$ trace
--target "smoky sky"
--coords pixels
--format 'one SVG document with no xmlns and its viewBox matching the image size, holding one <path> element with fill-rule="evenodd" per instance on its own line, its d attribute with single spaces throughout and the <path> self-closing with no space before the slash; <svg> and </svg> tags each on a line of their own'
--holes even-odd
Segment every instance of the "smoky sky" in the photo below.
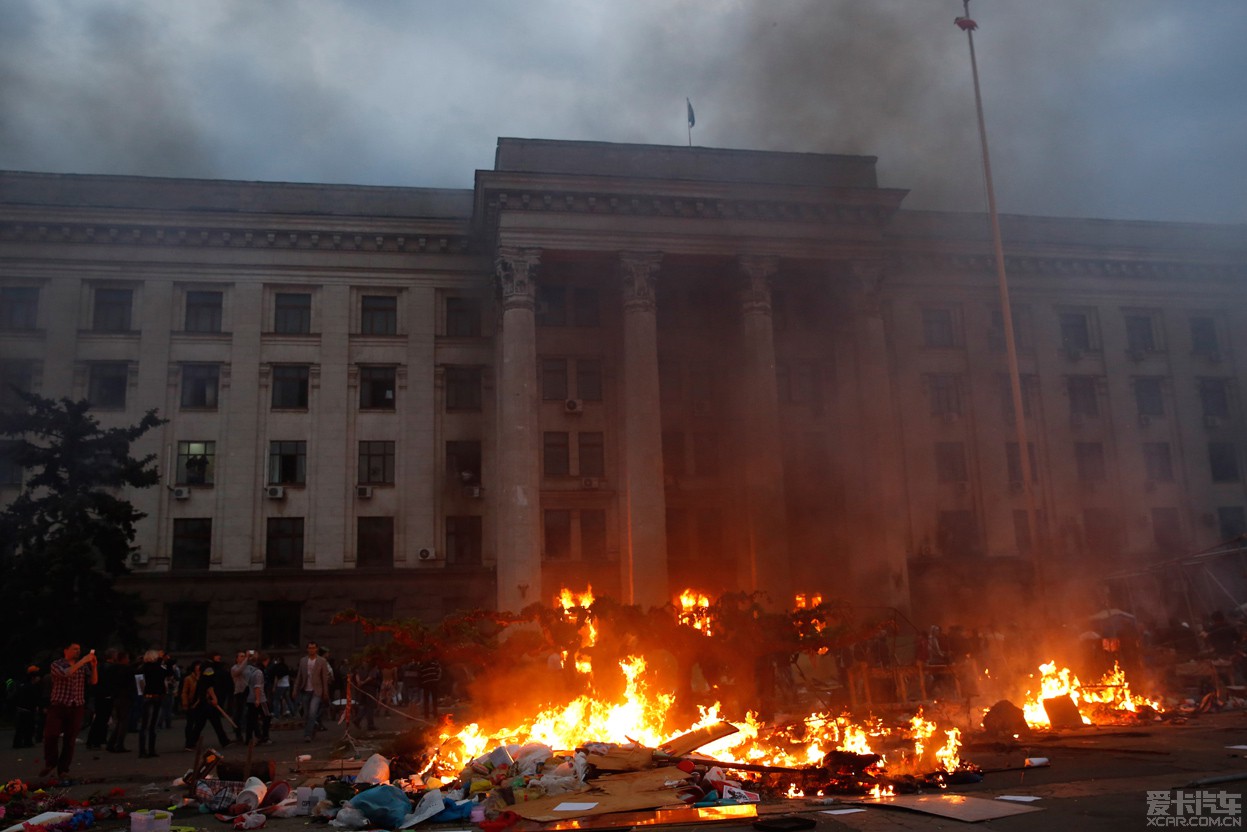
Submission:
<svg viewBox="0 0 1247 832">
<path fill-rule="evenodd" d="M 222 0 L 170 3 L 165 0 L 0 0 L 0 169 L 470 188 L 474 169 L 491 167 L 498 136 L 684 145 L 688 142 L 684 98 L 695 106 L 694 145 L 878 156 L 881 185 L 910 190 L 907 207 L 978 211 L 984 201 L 967 38 L 954 24 L 961 0 L 308 0 Z M 1240 0 L 973 0 L 971 7 L 999 205 L 1006 213 L 1247 223 L 1247 4 Z"/>
</svg>

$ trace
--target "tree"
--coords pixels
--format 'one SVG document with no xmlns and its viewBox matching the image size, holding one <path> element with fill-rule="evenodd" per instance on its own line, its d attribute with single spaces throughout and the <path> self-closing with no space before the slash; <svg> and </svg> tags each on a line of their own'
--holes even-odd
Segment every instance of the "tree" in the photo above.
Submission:
<svg viewBox="0 0 1247 832">
<path fill-rule="evenodd" d="M 123 488 L 148 488 L 159 483 L 154 454 L 136 460 L 130 453 L 132 443 L 163 421 L 150 409 L 135 426 L 101 428 L 87 401 L 53 400 L 22 392 L 27 409 L 0 414 L 0 434 L 15 439 L 9 454 L 24 473 L 23 490 L 0 514 L 0 662 L 7 671 L 24 665 L 34 658 L 60 654 L 58 649 L 71 640 L 96 645 L 136 642 L 139 600 L 119 593 L 114 586 L 116 577 L 127 573 L 137 522 L 146 516 L 121 496 Z"/>
</svg>

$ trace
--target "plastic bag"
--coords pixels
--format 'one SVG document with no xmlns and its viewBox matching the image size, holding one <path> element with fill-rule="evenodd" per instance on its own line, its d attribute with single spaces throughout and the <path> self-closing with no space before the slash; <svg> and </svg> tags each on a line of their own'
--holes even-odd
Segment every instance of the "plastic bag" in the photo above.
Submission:
<svg viewBox="0 0 1247 832">
<path fill-rule="evenodd" d="M 348 804 L 342 807 L 330 822 L 331 826 L 339 828 L 354 829 L 362 829 L 371 825 L 369 819 L 364 813 Z"/>
<path fill-rule="evenodd" d="M 394 786 L 386 784 L 371 788 L 356 795 L 344 806 L 344 810 L 349 807 L 359 811 L 374 825 L 389 829 L 399 826 L 411 811 L 411 803 L 402 790 Z"/>
<path fill-rule="evenodd" d="M 370 783 L 375 784 L 388 783 L 390 779 L 390 764 L 387 758 L 379 754 L 374 754 L 365 761 L 356 778 L 356 782 L 364 784 Z"/>
<path fill-rule="evenodd" d="M 441 812 L 444 808 L 444 800 L 443 793 L 437 789 L 431 789 L 424 792 L 412 813 L 405 817 L 398 828 L 404 829 L 409 828 Z"/>
<path fill-rule="evenodd" d="M 264 811 L 272 817 L 281 819 L 295 817 L 304 814 L 301 810 L 300 803 L 296 795 L 291 795 Z"/>
<path fill-rule="evenodd" d="M 264 814 L 257 812 L 251 812 L 246 814 L 240 815 L 234 819 L 233 826 L 234 830 L 252 830 L 261 828 L 265 825 L 267 818 Z"/>
</svg>

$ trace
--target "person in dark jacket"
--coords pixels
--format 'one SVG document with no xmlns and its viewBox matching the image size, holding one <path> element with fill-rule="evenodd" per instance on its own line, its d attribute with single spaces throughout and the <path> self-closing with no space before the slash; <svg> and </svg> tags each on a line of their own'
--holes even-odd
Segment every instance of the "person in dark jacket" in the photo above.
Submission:
<svg viewBox="0 0 1247 832">
<path fill-rule="evenodd" d="M 221 721 L 221 712 L 217 690 L 216 671 L 212 662 L 205 664 L 191 699 L 190 706 L 190 718 L 194 720 L 193 726 L 189 726 L 186 741 L 186 750 L 194 750 L 205 725 L 212 724 L 222 749 L 231 744 Z M 232 681 L 227 681 L 228 686 L 232 691 Z"/>
<path fill-rule="evenodd" d="M 104 663 L 100 670 L 100 683 L 94 687 L 94 710 L 86 740 L 86 748 L 94 750 L 100 748 L 107 742 L 109 724 L 113 707 L 113 692 L 110 685 L 110 678 L 117 661 L 118 649 L 110 648 L 104 652 Z"/>
<path fill-rule="evenodd" d="M 142 691 L 142 706 L 139 733 L 139 758 L 150 758 L 158 756 L 155 750 L 155 735 L 165 694 L 166 684 L 169 672 L 163 663 L 160 651 L 153 649 L 145 653 L 143 663 L 139 666 L 136 678 Z"/>
<path fill-rule="evenodd" d="M 18 683 L 11 700 L 14 707 L 14 729 L 13 748 L 30 748 L 35 746 L 36 729 L 41 708 L 41 672 L 38 666 L 32 665 L 27 668 L 24 680 Z"/>
<path fill-rule="evenodd" d="M 112 725 L 106 745 L 106 750 L 113 753 L 127 753 L 131 750 L 125 747 L 125 741 L 129 726 L 129 717 L 137 691 L 134 670 L 129 653 L 124 650 L 117 650 L 113 665 L 106 666 L 101 688 L 106 688 L 112 702 Z"/>
</svg>

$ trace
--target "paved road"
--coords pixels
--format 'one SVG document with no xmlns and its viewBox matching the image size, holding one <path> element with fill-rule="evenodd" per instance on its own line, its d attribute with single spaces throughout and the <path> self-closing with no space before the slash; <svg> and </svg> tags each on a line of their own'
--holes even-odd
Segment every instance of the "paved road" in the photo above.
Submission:
<svg viewBox="0 0 1247 832">
<path fill-rule="evenodd" d="M 1210 796 L 1220 792 L 1237 799 L 1239 814 L 1228 816 L 1244 827 L 1242 811 L 1247 811 L 1247 751 L 1228 748 L 1247 744 L 1247 711 L 1204 715 L 1183 725 L 1157 724 L 1135 728 L 1090 728 L 1036 740 L 1028 746 L 1009 750 L 969 747 L 962 756 L 985 769 L 1016 767 L 1028 756 L 1048 757 L 1051 767 L 989 774 L 982 783 L 956 789 L 958 793 L 989 799 L 1005 793 L 1040 797 L 1032 804 L 1043 811 L 968 825 L 958 821 L 876 807 L 855 814 L 830 816 L 821 812 L 836 806 L 815 807 L 797 799 L 788 807 L 817 820 L 820 832 L 972 829 L 981 832 L 1091 832 L 1148 828 L 1148 791 L 1184 790 L 1189 798 L 1199 789 L 1187 785 L 1202 778 L 1242 776 L 1241 780 L 1202 787 Z M 84 781 L 67 789 L 71 796 L 84 797 L 105 787 L 120 786 L 135 800 L 149 806 L 170 805 L 179 795 L 171 783 L 190 766 L 192 755 L 182 749 L 181 724 L 157 735 L 158 758 L 139 760 L 135 754 L 116 755 L 79 748 L 71 775 Z M 296 786 L 300 776 L 291 772 L 298 754 L 327 760 L 343 729 L 336 727 L 306 745 L 299 730 L 274 730 L 275 743 L 257 751 L 278 762 L 278 772 Z M 35 777 L 40 765 L 32 749 L 11 749 L 12 732 L 0 730 L 0 779 Z M 378 735 L 361 737 L 361 752 L 369 753 L 369 744 L 383 741 L 385 732 L 412 725 L 393 715 L 381 722 Z M 179 825 L 218 830 L 228 828 L 208 816 L 192 816 L 175 821 Z M 305 818 L 270 822 L 275 827 L 304 828 Z M 1175 804 L 1163 807 L 1166 816 L 1177 817 Z M 725 828 L 749 829 L 747 823 Z M 1206 806 L 1201 814 L 1213 817 Z"/>
</svg>

